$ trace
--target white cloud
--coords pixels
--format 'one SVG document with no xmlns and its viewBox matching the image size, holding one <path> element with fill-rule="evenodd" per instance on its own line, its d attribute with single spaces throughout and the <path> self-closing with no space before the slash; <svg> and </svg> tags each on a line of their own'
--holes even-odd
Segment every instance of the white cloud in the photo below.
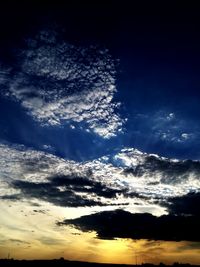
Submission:
<svg viewBox="0 0 200 267">
<path fill-rule="evenodd" d="M 174 144 L 183 143 L 194 140 L 195 137 L 196 139 L 196 134 L 191 132 L 191 126 L 188 125 L 188 121 L 184 120 L 184 118 L 179 114 L 175 114 L 175 112 L 172 112 L 168 113 L 168 111 L 164 109 L 163 109 L 145 116 L 140 114 L 137 116 L 146 121 L 144 122 L 150 125 L 153 137 L 159 138 L 164 141 Z M 192 131 L 194 132 L 197 130 L 196 129 Z"/>
<path fill-rule="evenodd" d="M 126 149 L 122 149 L 120 153 L 116 154 L 114 157 L 114 159 L 120 161 L 120 163 L 126 167 L 134 167 L 143 162 L 144 161 L 143 157 L 143 153 L 136 149 L 128 148 Z"/>
<path fill-rule="evenodd" d="M 123 121 L 116 112 L 120 104 L 113 101 L 113 97 L 116 91 L 115 78 L 116 73 L 115 66 L 115 60 L 112 58 L 107 49 L 100 49 L 94 46 L 84 47 L 79 47 L 65 42 L 59 39 L 54 32 L 42 31 L 35 38 L 27 40 L 26 48 L 19 51 L 17 68 L 8 69 L 2 72 L 1 83 L 6 84 L 7 91 L 4 94 L 12 97 L 21 103 L 33 117 L 43 125 L 62 125 L 63 123 L 80 122 L 85 123 L 86 129 L 90 129 L 97 134 L 105 138 L 109 138 L 115 135 L 122 130 Z M 12 71 L 12 80 L 11 76 Z"/>
<path fill-rule="evenodd" d="M 175 114 L 173 113 L 169 113 L 167 117 L 167 120 L 171 120 L 175 118 Z"/>
<path fill-rule="evenodd" d="M 193 135 L 191 134 L 186 133 L 182 133 L 181 136 L 182 139 L 187 140 L 193 137 Z"/>
<path fill-rule="evenodd" d="M 154 155 L 150 155 L 131 148 L 122 150 L 114 156 L 107 156 L 91 161 L 80 163 L 73 161 L 65 160 L 48 153 L 27 149 L 23 147 L 17 147 L 5 145 L 0 145 L 0 155 L 1 159 L 0 166 L 0 170 L 1 196 L 18 194 L 20 190 L 12 188 L 12 181 L 16 180 L 25 181 L 33 183 L 38 183 L 49 182 L 49 178 L 59 176 L 79 177 L 86 177 L 91 181 L 102 183 L 103 187 L 122 191 L 113 198 L 107 198 L 103 196 L 98 196 L 95 192 L 87 193 L 87 199 L 95 201 L 99 201 L 105 205 L 117 204 L 125 209 L 134 211 L 145 210 L 153 210 L 153 214 L 164 213 L 165 209 L 154 203 L 157 200 L 166 200 L 168 197 L 181 196 L 191 191 L 199 191 L 200 187 L 199 175 L 200 171 L 200 162 L 196 161 L 186 161 L 172 160 Z M 81 192 L 76 193 L 81 195 Z"/>
</svg>

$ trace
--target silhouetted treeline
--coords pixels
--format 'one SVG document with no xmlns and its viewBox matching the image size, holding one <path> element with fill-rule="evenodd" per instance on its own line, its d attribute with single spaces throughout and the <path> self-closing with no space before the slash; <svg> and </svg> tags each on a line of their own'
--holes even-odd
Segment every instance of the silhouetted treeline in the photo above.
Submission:
<svg viewBox="0 0 200 267">
<path fill-rule="evenodd" d="M 158 264 L 160 265 L 156 265 L 148 263 L 144 263 L 140 265 L 117 264 L 95 263 L 86 262 L 74 261 L 64 260 L 62 257 L 61 259 L 45 260 L 24 260 L 4 259 L 0 259 L 0 266 L 27 266 L 64 266 L 69 267 L 67 266 L 78 267 L 127 267 L 131 266 L 132 267 L 137 266 L 151 267 L 158 266 L 162 267 L 166 266 L 183 267 L 195 267 L 200 266 L 200 265 L 183 264 L 179 263 L 175 263 L 171 265 L 166 265 L 163 263 Z"/>
</svg>

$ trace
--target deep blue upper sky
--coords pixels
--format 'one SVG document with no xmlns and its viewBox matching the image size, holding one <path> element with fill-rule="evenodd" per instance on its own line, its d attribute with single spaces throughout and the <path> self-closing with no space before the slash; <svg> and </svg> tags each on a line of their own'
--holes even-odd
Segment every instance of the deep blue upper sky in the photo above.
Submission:
<svg viewBox="0 0 200 267">
<path fill-rule="evenodd" d="M 20 104 L 14 100 L 0 96 L 0 142 L 8 142 L 21 144 L 41 150 L 47 150 L 60 156 L 80 161 L 92 159 L 112 152 L 123 147 L 133 147 L 143 151 L 169 157 L 200 159 L 200 126 L 199 122 L 200 112 L 200 81 L 199 70 L 200 54 L 199 47 L 200 43 L 198 11 L 195 7 L 180 6 L 168 7 L 161 6 L 158 13 L 153 6 L 131 6 L 131 3 L 121 6 L 113 1 L 108 4 L 97 4 L 76 5 L 48 6 L 34 5 L 21 9 L 21 6 L 2 8 L 1 15 L 0 32 L 1 36 L 0 55 L 2 65 L 11 65 L 16 64 L 14 57 L 16 49 L 18 49 L 25 38 L 36 30 L 42 25 L 48 27 L 50 22 L 55 23 L 64 29 L 64 40 L 75 45 L 84 45 L 95 44 L 108 48 L 111 55 L 120 60 L 117 69 L 117 77 L 116 84 L 117 92 L 114 96 L 114 101 L 122 103 L 117 111 L 122 118 L 128 118 L 124 124 L 122 133 L 108 139 L 103 138 L 92 132 L 89 133 L 78 128 L 72 129 L 68 123 L 61 126 L 43 126 L 32 118 Z"/>
</svg>

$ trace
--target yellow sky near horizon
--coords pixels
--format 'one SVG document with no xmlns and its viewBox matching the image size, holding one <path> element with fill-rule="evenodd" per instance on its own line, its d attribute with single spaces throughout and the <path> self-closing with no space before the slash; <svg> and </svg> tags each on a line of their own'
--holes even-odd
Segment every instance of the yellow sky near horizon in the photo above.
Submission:
<svg viewBox="0 0 200 267">
<path fill-rule="evenodd" d="M 72 227 L 66 226 L 57 226 L 56 222 L 61 221 L 66 218 L 79 217 L 88 213 L 88 209 L 81 209 L 57 207 L 45 202 L 41 202 L 39 207 L 35 206 L 31 203 L 20 201 L 16 202 L 2 201 L 0 205 L 1 216 L 0 221 L 0 258 L 7 258 L 9 253 L 11 258 L 20 259 L 51 259 L 63 257 L 70 260 L 75 260 L 106 263 L 121 263 L 130 264 L 150 262 L 157 264 L 161 262 L 168 264 L 175 262 L 196 264 L 200 264 L 200 244 L 196 242 L 187 242 L 183 241 L 179 242 L 136 240 L 118 238 L 114 240 L 104 240 L 96 238 L 96 232 L 84 233 Z"/>
</svg>

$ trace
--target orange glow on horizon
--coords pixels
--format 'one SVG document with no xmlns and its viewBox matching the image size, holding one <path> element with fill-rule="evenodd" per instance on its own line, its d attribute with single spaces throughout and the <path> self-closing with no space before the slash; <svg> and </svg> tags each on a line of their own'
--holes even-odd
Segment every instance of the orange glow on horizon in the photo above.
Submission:
<svg viewBox="0 0 200 267">
<path fill-rule="evenodd" d="M 69 260 L 86 261 L 104 263 L 113 263 L 132 264 L 151 263 L 158 264 L 162 262 L 166 264 L 173 264 L 174 262 L 196 264 L 200 264 L 200 246 L 198 242 L 189 242 L 183 241 L 179 242 L 157 241 L 122 239 L 107 240 L 98 239 L 95 232 L 84 233 L 74 228 L 68 226 L 60 227 L 56 226 L 56 221 L 61 221 L 67 217 L 71 217 L 73 212 L 69 209 L 60 208 L 45 204 L 44 209 L 49 210 L 45 214 L 41 213 L 33 213 L 33 207 L 28 205 L 24 206 L 24 203 L 14 203 L 8 210 L 0 202 L 1 215 L 0 222 L 1 226 L 0 231 L 0 258 L 7 258 L 9 252 L 11 258 L 18 259 L 58 259 L 62 257 Z"/>
</svg>

